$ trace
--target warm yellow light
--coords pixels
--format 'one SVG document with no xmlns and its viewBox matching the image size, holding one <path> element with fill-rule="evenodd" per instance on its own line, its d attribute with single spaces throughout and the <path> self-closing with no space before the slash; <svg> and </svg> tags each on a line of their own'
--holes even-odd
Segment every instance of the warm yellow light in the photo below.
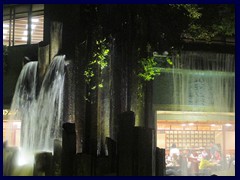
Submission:
<svg viewBox="0 0 240 180">
<path fill-rule="evenodd" d="M 31 29 L 35 29 L 36 25 L 32 24 L 31 27 Z M 28 29 L 28 25 L 26 25 L 26 29 Z"/>
<path fill-rule="evenodd" d="M 39 19 L 35 18 L 32 18 L 32 22 L 39 22 Z"/>
<path fill-rule="evenodd" d="M 8 115 L 9 111 L 7 109 L 3 109 L 3 115 Z"/>
<path fill-rule="evenodd" d="M 21 39 L 25 41 L 27 41 L 27 37 L 22 37 Z"/>
<path fill-rule="evenodd" d="M 3 24 L 4 29 L 5 28 L 8 28 L 10 26 L 7 24 Z"/>
</svg>

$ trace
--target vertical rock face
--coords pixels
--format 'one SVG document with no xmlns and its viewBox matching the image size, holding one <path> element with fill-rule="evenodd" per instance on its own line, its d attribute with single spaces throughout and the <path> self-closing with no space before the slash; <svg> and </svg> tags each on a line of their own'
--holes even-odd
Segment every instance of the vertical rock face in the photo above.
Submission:
<svg viewBox="0 0 240 180">
<path fill-rule="evenodd" d="M 63 124 L 62 141 L 62 150 L 61 171 L 61 175 L 66 176 L 72 176 L 74 173 L 74 160 L 76 152 L 76 141 L 75 124 L 73 123 L 65 123 Z"/>
<path fill-rule="evenodd" d="M 58 54 L 59 51 L 62 47 L 62 34 L 63 24 L 58 22 L 53 22 L 51 23 L 50 32 L 50 61 L 53 60 L 53 57 Z"/>
<path fill-rule="evenodd" d="M 44 45 L 43 43 L 39 43 L 38 52 L 38 76 L 37 91 L 37 95 L 38 95 L 43 79 L 49 65 L 49 45 Z"/>
<path fill-rule="evenodd" d="M 133 174 L 133 169 L 134 159 L 133 155 L 134 149 L 134 124 L 135 122 L 134 113 L 130 111 L 131 112 L 125 112 L 119 115 L 119 127 L 117 140 L 118 164 L 118 175 L 121 176 L 132 176 Z"/>
<path fill-rule="evenodd" d="M 75 123 L 75 108 L 74 104 L 75 96 L 75 87 L 74 82 L 75 82 L 73 78 L 74 78 L 73 73 L 73 65 L 71 61 L 65 61 L 64 72 L 65 70 L 65 75 L 64 92 L 64 96 L 63 94 L 64 101 L 63 110 L 64 108 L 63 115 L 63 120 L 64 122 Z"/>
<path fill-rule="evenodd" d="M 140 176 L 154 176 L 155 174 L 155 153 L 156 149 L 154 141 L 155 142 L 154 137 L 155 139 L 154 133 L 155 133 L 153 129 L 140 127 L 135 127 L 134 130 L 134 151 L 133 156 L 134 162 L 133 171 L 133 175 Z"/>
<path fill-rule="evenodd" d="M 156 150 L 156 176 L 165 176 L 166 174 L 166 170 L 165 155 L 165 149 L 161 149 L 157 147 Z"/>
</svg>

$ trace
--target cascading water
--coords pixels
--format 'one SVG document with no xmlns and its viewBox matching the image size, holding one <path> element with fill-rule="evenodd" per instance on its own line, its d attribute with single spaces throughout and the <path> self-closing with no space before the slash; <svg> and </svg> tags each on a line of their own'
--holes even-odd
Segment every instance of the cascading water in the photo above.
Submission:
<svg viewBox="0 0 240 180">
<path fill-rule="evenodd" d="M 31 62 L 26 64 L 22 70 L 17 83 L 11 107 L 11 112 L 14 112 L 10 119 L 21 120 L 21 149 L 23 152 L 27 152 L 27 154 L 42 151 L 53 151 L 53 139 L 61 137 L 61 125 L 63 117 L 63 103 L 64 81 L 65 76 L 64 67 L 64 62 L 65 56 L 56 56 L 53 60 L 49 66 L 45 76 L 41 87 L 38 96 L 36 95 L 37 79 L 37 68 L 38 62 Z"/>
<path fill-rule="evenodd" d="M 180 175 L 205 175 L 209 173 L 215 173 L 219 175 L 223 174 L 231 175 L 235 174 L 235 166 L 230 169 L 229 162 L 225 161 L 225 156 L 234 158 L 235 148 L 235 128 L 234 124 L 235 120 L 235 71 L 234 54 L 228 54 L 209 52 L 200 52 L 183 51 L 180 55 L 172 58 L 174 68 L 169 68 L 161 69 L 162 74 L 155 79 L 153 83 L 153 107 L 157 110 L 156 114 L 157 126 L 159 130 L 157 133 L 157 144 L 159 147 L 166 148 L 166 156 L 170 149 L 172 144 L 176 143 L 177 148 L 179 148 L 181 153 L 187 152 L 179 157 L 189 157 L 188 152 L 196 152 L 200 164 L 202 149 L 210 150 L 210 143 L 212 141 L 218 145 L 221 155 L 222 160 L 217 169 L 213 168 L 206 174 L 200 170 L 197 164 L 192 168 L 188 165 L 192 163 L 189 158 L 184 163 L 180 162 Z M 166 158 L 166 169 L 169 169 L 168 174 L 172 171 L 172 164 L 176 163 Z M 211 157 L 209 152 L 209 159 Z"/>
<path fill-rule="evenodd" d="M 11 115 L 9 119 L 12 120 L 22 120 L 24 116 L 28 116 L 33 113 L 27 112 L 31 110 L 30 108 L 32 100 L 35 99 L 36 95 L 36 79 L 37 67 L 38 63 L 36 62 L 28 62 L 23 68 L 19 76 L 16 86 L 11 106 Z M 10 146 L 14 144 L 11 143 L 12 136 L 11 138 L 12 134 L 11 130 L 10 130 L 7 135 L 8 142 Z"/>
<path fill-rule="evenodd" d="M 195 111 L 227 112 L 235 112 L 235 85 L 234 62 L 234 55 L 228 54 L 213 53 L 199 52 L 183 52 L 180 59 L 174 59 L 173 80 L 173 89 L 174 104 L 177 105 L 177 110 L 184 111 L 188 110 Z"/>
</svg>

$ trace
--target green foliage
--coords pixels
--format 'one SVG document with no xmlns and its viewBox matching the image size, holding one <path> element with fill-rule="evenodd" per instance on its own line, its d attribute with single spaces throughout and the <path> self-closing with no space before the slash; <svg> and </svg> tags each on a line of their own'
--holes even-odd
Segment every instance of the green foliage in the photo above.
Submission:
<svg viewBox="0 0 240 180">
<path fill-rule="evenodd" d="M 106 39 L 104 39 L 102 40 L 96 41 L 95 46 L 96 44 L 96 49 L 94 53 L 93 52 L 93 57 L 89 64 L 84 72 L 85 80 L 87 84 L 90 84 L 91 81 L 94 76 L 95 76 L 94 71 L 94 67 L 99 66 L 101 71 L 108 66 L 107 56 L 108 56 L 110 51 L 107 46 L 106 43 Z M 102 88 L 103 86 L 103 79 L 101 79 L 99 84 L 98 85 L 99 88 Z M 90 88 L 93 90 L 97 89 L 96 88 L 96 86 L 94 86 Z"/>
<path fill-rule="evenodd" d="M 189 27 L 188 31 L 190 35 L 193 39 L 203 39 L 209 41 L 214 37 L 215 37 L 217 33 L 216 31 L 214 32 L 210 32 L 209 29 L 205 28 L 207 27 L 202 27 L 201 25 L 193 23 L 194 24 L 190 24 Z"/>
<path fill-rule="evenodd" d="M 85 81 L 89 84 L 92 78 L 93 76 L 94 78 L 94 73 L 92 67 L 86 67 L 88 68 L 84 71 Z"/>
<path fill-rule="evenodd" d="M 154 59 L 154 57 L 149 57 L 151 58 L 142 58 L 140 61 L 140 63 L 143 69 L 143 71 L 138 74 L 139 76 L 140 77 L 144 79 L 146 81 L 154 80 L 154 78 L 156 75 L 160 75 L 160 69 L 156 69 L 155 66 L 156 68 L 157 63 Z"/>
<path fill-rule="evenodd" d="M 172 7 L 177 9 L 179 10 L 183 10 L 186 12 L 183 14 L 189 18 L 188 21 L 188 29 L 183 30 L 185 38 L 192 38 L 195 40 L 201 39 L 202 40 L 210 41 L 214 38 L 217 37 L 221 37 L 234 36 L 235 34 L 235 10 L 233 5 L 225 4 L 213 4 L 205 5 L 197 4 L 199 5 L 193 4 L 179 4 L 177 5 L 171 5 Z"/>
<path fill-rule="evenodd" d="M 144 58 L 141 59 L 139 63 L 140 63 L 142 69 L 138 75 L 140 77 L 144 79 L 142 80 L 149 81 L 154 80 L 155 76 L 160 75 L 161 71 L 159 67 L 167 67 L 168 65 L 172 66 L 173 64 L 169 56 L 165 55 L 162 55 L 154 54 L 152 57 Z"/>
<path fill-rule="evenodd" d="M 102 71 L 108 64 L 106 56 L 107 57 L 108 55 L 110 50 L 106 47 L 105 43 L 106 39 L 102 39 L 104 40 L 96 41 L 97 48 L 97 52 L 94 54 L 93 59 L 94 57 L 94 62 L 99 64 Z"/>
<path fill-rule="evenodd" d="M 193 19 L 197 19 L 201 18 L 202 14 L 200 13 L 200 9 L 201 9 L 198 5 L 194 4 L 172 4 L 174 5 L 169 5 L 178 9 L 184 9 L 186 12 L 186 16 L 187 16 Z"/>
<path fill-rule="evenodd" d="M 170 65 L 174 65 L 173 64 L 172 60 L 168 57 L 166 59 L 168 64 Z"/>
</svg>

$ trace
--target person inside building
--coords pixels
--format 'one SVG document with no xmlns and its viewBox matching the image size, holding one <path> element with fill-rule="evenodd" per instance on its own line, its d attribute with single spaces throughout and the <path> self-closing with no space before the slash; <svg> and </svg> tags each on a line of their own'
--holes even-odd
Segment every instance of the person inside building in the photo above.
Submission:
<svg viewBox="0 0 240 180">
<path fill-rule="evenodd" d="M 166 171 L 166 175 L 169 176 L 176 176 L 180 175 L 180 165 L 179 158 L 180 152 L 178 148 L 177 148 L 175 143 L 173 143 L 170 149 L 170 151 L 169 155 L 170 161 L 169 160 L 166 166 L 167 167 Z"/>
<path fill-rule="evenodd" d="M 198 154 L 196 150 L 192 150 L 190 156 L 188 158 L 188 175 L 194 175 L 198 174 L 199 170 L 199 161 Z"/>
<path fill-rule="evenodd" d="M 201 157 L 209 157 L 209 154 L 206 148 L 204 148 L 201 153 Z"/>
<path fill-rule="evenodd" d="M 210 175 L 212 171 L 212 166 L 213 168 L 216 164 L 215 163 L 210 161 L 210 159 L 209 155 L 203 155 L 200 161 L 199 166 L 199 173 L 202 175 Z"/>
<path fill-rule="evenodd" d="M 173 157 L 175 153 L 176 156 L 178 156 L 180 155 L 180 152 L 178 148 L 177 148 L 175 143 L 173 143 L 170 149 L 170 157 Z"/>
<path fill-rule="evenodd" d="M 211 142 L 210 145 L 210 158 L 214 158 L 215 154 L 216 151 L 220 151 L 219 147 L 213 142 Z"/>
</svg>

